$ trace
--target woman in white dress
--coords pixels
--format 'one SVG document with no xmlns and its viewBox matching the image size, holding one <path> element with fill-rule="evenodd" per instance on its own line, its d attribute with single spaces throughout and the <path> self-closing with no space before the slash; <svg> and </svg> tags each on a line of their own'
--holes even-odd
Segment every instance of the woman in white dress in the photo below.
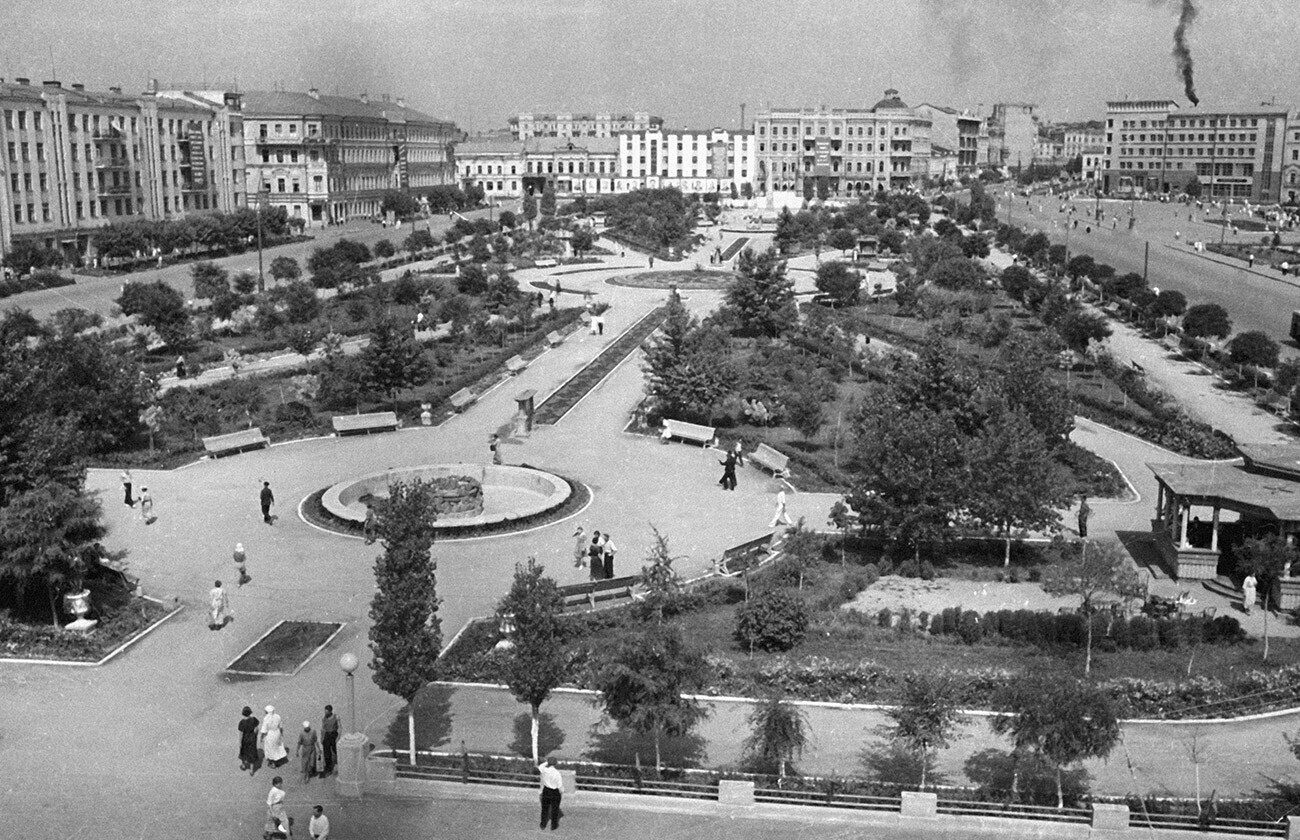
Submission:
<svg viewBox="0 0 1300 840">
<path fill-rule="evenodd" d="M 287 762 L 288 758 L 288 752 L 284 744 L 281 723 L 281 716 L 275 712 L 274 707 L 268 705 L 265 710 L 265 716 L 261 725 L 262 747 L 265 760 L 267 764 L 277 767 Z"/>
</svg>

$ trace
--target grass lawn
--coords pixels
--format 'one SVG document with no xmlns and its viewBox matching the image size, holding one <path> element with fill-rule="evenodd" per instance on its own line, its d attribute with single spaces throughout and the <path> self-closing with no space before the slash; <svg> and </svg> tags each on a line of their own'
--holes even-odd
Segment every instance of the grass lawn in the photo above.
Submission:
<svg viewBox="0 0 1300 840">
<path fill-rule="evenodd" d="M 697 270 L 675 270 L 663 272 L 643 272 L 613 277 L 608 280 L 610 284 L 637 288 L 668 289 L 674 285 L 683 290 L 697 289 L 708 290 L 720 290 L 728 288 L 737 277 L 734 273 L 727 271 Z"/>
<path fill-rule="evenodd" d="M 227 667 L 227 671 L 245 674 L 293 674 L 328 640 L 342 628 L 343 624 L 332 622 L 283 621 Z"/>
</svg>

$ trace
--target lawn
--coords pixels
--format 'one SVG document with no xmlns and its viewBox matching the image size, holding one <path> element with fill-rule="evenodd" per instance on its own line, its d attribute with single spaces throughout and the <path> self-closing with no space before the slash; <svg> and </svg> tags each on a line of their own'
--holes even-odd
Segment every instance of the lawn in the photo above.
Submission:
<svg viewBox="0 0 1300 840">
<path fill-rule="evenodd" d="M 229 665 L 226 670 L 231 673 L 261 675 L 290 675 L 295 673 L 325 644 L 336 635 L 343 625 L 333 622 L 283 621 L 277 625 Z"/>
</svg>

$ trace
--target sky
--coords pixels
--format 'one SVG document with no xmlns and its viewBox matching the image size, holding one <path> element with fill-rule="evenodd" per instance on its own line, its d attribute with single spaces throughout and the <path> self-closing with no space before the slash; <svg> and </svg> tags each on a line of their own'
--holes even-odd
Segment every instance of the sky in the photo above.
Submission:
<svg viewBox="0 0 1300 840">
<path fill-rule="evenodd" d="M 0 33 L 0 75 L 143 91 L 150 77 L 166 87 L 235 86 L 240 90 L 284 89 L 392 96 L 472 132 L 502 128 L 510 115 L 526 111 L 648 110 L 673 127 L 738 127 L 742 102 L 749 118 L 764 107 L 870 107 L 892 86 L 909 105 L 927 102 L 987 113 L 994 102 L 1032 102 L 1050 120 L 1101 119 L 1107 99 L 1173 98 L 1188 106 L 1171 51 L 1180 0 L 112 0 L 45 0 L 6 7 Z M 1195 0 L 1198 13 L 1187 35 L 1202 107 L 1273 102 L 1300 107 L 1300 62 L 1294 59 L 1300 28 L 1298 0 Z"/>
</svg>

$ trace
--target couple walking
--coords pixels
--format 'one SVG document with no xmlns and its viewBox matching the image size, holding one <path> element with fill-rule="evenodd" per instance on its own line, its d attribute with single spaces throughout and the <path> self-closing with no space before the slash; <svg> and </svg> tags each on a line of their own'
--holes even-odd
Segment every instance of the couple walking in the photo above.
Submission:
<svg viewBox="0 0 1300 840">
<path fill-rule="evenodd" d="M 590 573 L 590 579 L 594 581 L 613 578 L 615 554 L 617 549 L 608 532 L 603 534 L 597 530 L 593 531 L 590 543 L 586 539 L 586 532 L 582 525 L 574 533 L 575 541 L 574 554 L 576 567 L 588 566 Z"/>
</svg>

